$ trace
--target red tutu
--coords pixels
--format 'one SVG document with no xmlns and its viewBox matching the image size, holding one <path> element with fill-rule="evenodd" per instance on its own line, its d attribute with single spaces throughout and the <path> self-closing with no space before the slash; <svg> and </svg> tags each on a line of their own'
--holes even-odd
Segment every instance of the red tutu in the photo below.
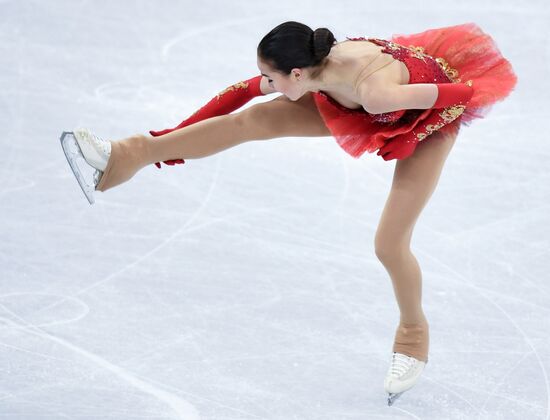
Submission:
<svg viewBox="0 0 550 420">
<path fill-rule="evenodd" d="M 452 122 L 439 128 L 440 132 L 457 132 L 462 124 L 468 125 L 472 120 L 484 117 L 495 103 L 504 99 L 515 87 L 517 79 L 510 63 L 502 55 L 493 39 L 482 31 L 474 22 L 459 25 L 428 30 L 421 33 L 408 35 L 393 35 L 391 41 L 367 39 L 386 46 L 385 51 L 406 64 L 410 77 L 409 83 L 444 83 L 473 81 L 474 94 L 462 115 Z M 322 92 L 315 92 L 314 99 L 326 125 L 341 147 L 353 157 L 358 158 L 366 151 L 371 153 L 383 146 L 386 141 L 414 129 L 432 113 L 442 111 L 437 109 L 421 110 L 405 110 L 382 114 L 370 114 L 361 109 L 354 110 L 344 107 Z M 365 40 L 365 38 L 347 38 L 354 40 Z"/>
</svg>

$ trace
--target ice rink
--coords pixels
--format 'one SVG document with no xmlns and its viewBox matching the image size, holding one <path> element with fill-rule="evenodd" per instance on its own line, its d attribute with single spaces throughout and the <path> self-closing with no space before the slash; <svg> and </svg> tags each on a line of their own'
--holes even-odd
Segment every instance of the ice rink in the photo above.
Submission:
<svg viewBox="0 0 550 420">
<path fill-rule="evenodd" d="M 550 143 L 547 135 L 550 58 L 549 1 L 373 2 L 341 1 L 140 1 L 0 0 L 0 337 L 0 419 L 368 420 L 391 419 L 550 420 Z M 203 159 L 188 159 L 184 165 L 145 168 L 127 183 L 96 196 L 96 204 L 90 207 L 70 170 L 59 143 L 60 133 L 84 126 L 111 140 L 175 126 L 228 85 L 257 75 L 256 45 L 269 30 L 288 19 L 331 29 L 339 41 L 350 35 L 389 39 L 393 33 L 411 33 L 473 21 L 491 35 L 518 75 L 518 87 L 484 119 L 462 128 L 433 195 L 417 222 L 411 246 L 423 272 L 423 305 L 430 324 L 430 360 L 418 384 L 388 408 L 383 385 L 399 315 L 389 275 L 374 253 L 374 234 L 391 185 L 395 162 L 367 153 L 357 160 L 346 154 L 332 137 L 288 138 L 249 142 Z M 273 94 L 246 105 L 273 99 Z"/>
</svg>

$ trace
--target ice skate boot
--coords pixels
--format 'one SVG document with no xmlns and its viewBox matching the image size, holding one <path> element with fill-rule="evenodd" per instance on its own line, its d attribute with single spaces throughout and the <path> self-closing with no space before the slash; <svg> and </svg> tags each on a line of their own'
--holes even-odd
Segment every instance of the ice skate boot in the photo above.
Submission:
<svg viewBox="0 0 550 420">
<path fill-rule="evenodd" d="M 100 180 L 107 165 L 111 152 L 111 142 L 102 139 L 96 136 L 88 130 L 84 128 L 80 128 L 72 132 L 63 132 L 60 140 L 64 153 L 73 172 L 81 188 L 90 204 L 94 203 L 93 193 Z"/>
<path fill-rule="evenodd" d="M 396 399 L 400 397 L 402 393 L 408 390 L 414 386 L 418 380 L 427 362 L 421 361 L 413 357 L 394 352 L 392 356 L 392 361 L 384 382 L 384 386 L 385 390 L 388 394 L 388 406 L 392 405 Z"/>
</svg>

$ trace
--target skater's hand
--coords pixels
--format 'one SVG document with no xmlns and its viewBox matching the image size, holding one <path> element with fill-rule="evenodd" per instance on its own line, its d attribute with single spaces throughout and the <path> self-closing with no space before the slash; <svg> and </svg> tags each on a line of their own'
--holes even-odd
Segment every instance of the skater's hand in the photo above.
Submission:
<svg viewBox="0 0 550 420">
<path fill-rule="evenodd" d="M 186 162 L 182 159 L 176 159 L 178 160 L 174 160 L 162 161 L 167 165 L 173 166 L 176 164 L 183 164 Z M 159 169 L 161 168 L 161 164 L 158 162 L 155 163 L 155 164 Z"/>
<path fill-rule="evenodd" d="M 183 164 L 186 162 L 182 159 L 178 159 L 174 160 L 162 161 L 167 165 L 173 166 L 176 164 Z M 160 170 L 161 166 L 160 162 L 156 162 L 155 164 Z"/>
<path fill-rule="evenodd" d="M 377 153 L 378 156 L 382 156 L 384 160 L 400 159 L 404 159 L 411 155 L 414 151 L 418 143 L 416 139 L 406 136 L 399 136 L 388 141 L 387 141 L 385 145 L 381 147 Z"/>
<path fill-rule="evenodd" d="M 167 165 L 173 166 L 176 164 L 183 164 L 186 162 L 182 159 L 178 159 L 174 160 L 162 161 Z M 161 166 L 160 162 L 156 162 L 155 164 L 160 170 Z"/>
</svg>

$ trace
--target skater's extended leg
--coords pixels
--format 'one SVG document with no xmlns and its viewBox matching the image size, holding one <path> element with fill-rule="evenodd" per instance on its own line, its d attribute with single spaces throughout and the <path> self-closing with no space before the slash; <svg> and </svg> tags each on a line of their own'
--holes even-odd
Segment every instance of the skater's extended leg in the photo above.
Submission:
<svg viewBox="0 0 550 420">
<path fill-rule="evenodd" d="M 427 361 L 429 345 L 428 324 L 422 309 L 422 279 L 420 267 L 410 248 L 411 239 L 414 226 L 419 216 L 435 189 L 446 159 L 456 139 L 456 134 L 444 134 L 436 132 L 420 143 L 414 153 L 409 158 L 397 161 L 390 193 L 383 211 L 375 237 L 375 253 L 390 275 L 400 311 L 400 324 L 397 328 L 393 351 L 411 356 L 422 361 Z"/>
<path fill-rule="evenodd" d="M 133 136 L 123 140 L 111 142 L 111 156 L 104 173 L 96 189 L 100 191 L 104 191 L 130 179 L 138 170 L 149 164 L 174 159 L 194 159 L 206 157 L 244 142 L 292 136 L 326 136 L 330 135 L 317 109 L 312 96 L 308 93 L 295 102 L 282 95 L 270 101 L 254 105 L 238 113 L 217 116 L 154 138 L 141 135 Z"/>
</svg>

